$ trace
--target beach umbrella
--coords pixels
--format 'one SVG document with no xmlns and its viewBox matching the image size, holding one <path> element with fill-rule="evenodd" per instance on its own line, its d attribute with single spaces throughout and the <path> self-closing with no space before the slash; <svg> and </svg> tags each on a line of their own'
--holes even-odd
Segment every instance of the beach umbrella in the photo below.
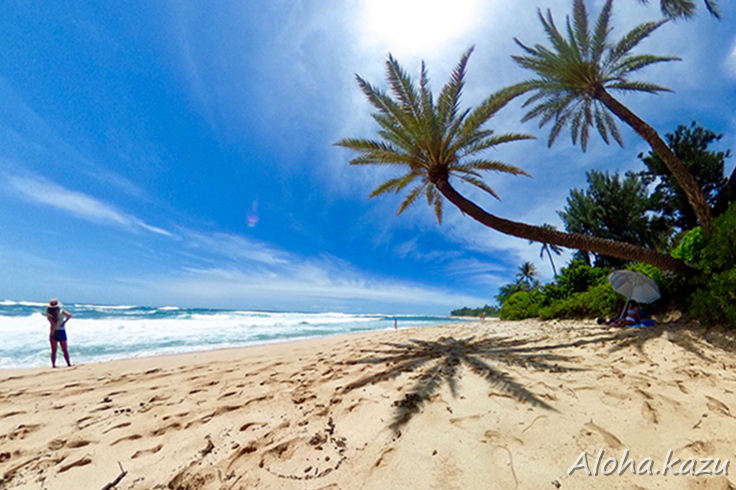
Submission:
<svg viewBox="0 0 736 490">
<path fill-rule="evenodd" d="M 660 298 L 660 292 L 658 286 L 650 277 L 638 272 L 627 270 L 615 271 L 609 275 L 608 279 L 616 292 L 626 297 L 630 300 L 634 300 L 641 303 L 650 303 Z"/>
</svg>

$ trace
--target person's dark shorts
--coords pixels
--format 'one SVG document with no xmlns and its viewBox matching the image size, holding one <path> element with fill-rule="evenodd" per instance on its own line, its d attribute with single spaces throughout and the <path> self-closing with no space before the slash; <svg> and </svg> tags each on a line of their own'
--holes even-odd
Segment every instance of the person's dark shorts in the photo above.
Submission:
<svg viewBox="0 0 736 490">
<path fill-rule="evenodd" d="M 59 329 L 61 330 L 55 330 L 53 337 L 55 341 L 67 341 L 67 337 L 66 333 L 64 329 Z"/>
</svg>

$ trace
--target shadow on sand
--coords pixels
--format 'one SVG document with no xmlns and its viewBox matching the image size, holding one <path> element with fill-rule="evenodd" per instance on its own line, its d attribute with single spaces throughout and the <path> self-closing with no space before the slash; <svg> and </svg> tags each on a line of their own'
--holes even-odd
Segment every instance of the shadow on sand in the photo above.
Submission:
<svg viewBox="0 0 736 490">
<path fill-rule="evenodd" d="M 416 373 L 416 382 L 403 398 L 394 402 L 396 408 L 391 426 L 395 430 L 407 423 L 445 382 L 455 398 L 458 391 L 459 369 L 461 365 L 483 378 L 494 388 L 506 393 L 517 401 L 552 410 L 553 408 L 502 370 L 502 365 L 557 373 L 583 370 L 559 364 L 574 362 L 575 358 L 555 351 L 589 345 L 611 345 L 607 351 L 611 354 L 632 348 L 643 354 L 645 344 L 661 337 L 707 362 L 715 360 L 705 352 L 714 349 L 732 353 L 736 352 L 736 333 L 723 329 L 708 329 L 688 324 L 672 324 L 639 329 L 594 329 L 580 332 L 580 337 L 576 341 L 559 343 L 541 343 L 543 339 L 514 339 L 510 337 L 464 338 L 442 337 L 435 341 L 411 340 L 405 343 L 384 343 L 382 348 L 363 350 L 365 357 L 347 362 L 348 365 L 385 365 L 385 369 L 347 385 L 342 391 L 347 392 L 375 383 L 395 378 L 405 373 Z"/>
<path fill-rule="evenodd" d="M 515 400 L 550 410 L 554 409 L 506 373 L 499 369 L 499 365 L 503 365 L 556 373 L 578 370 L 574 368 L 559 366 L 560 362 L 572 361 L 570 357 L 542 351 L 550 349 L 534 348 L 537 340 L 502 337 L 456 339 L 452 337 L 443 337 L 435 341 L 411 340 L 406 343 L 385 343 L 383 348 L 364 350 L 366 357 L 345 363 L 350 365 L 363 364 L 385 364 L 386 370 L 367 376 L 346 386 L 343 392 L 349 392 L 367 385 L 391 379 L 404 373 L 417 372 L 417 381 L 403 399 L 393 402 L 396 409 L 391 427 L 396 430 L 410 420 L 444 383 L 448 385 L 453 397 L 457 397 L 459 372 L 461 365 L 485 379 L 491 386 L 508 394 Z"/>
</svg>

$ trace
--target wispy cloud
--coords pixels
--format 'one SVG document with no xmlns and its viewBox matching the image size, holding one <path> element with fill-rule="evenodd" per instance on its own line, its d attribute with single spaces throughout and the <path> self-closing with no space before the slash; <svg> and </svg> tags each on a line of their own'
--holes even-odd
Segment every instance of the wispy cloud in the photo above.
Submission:
<svg viewBox="0 0 736 490">
<path fill-rule="evenodd" d="M 144 229 L 154 233 L 166 236 L 173 236 L 170 232 L 147 224 L 138 218 L 118 210 L 113 206 L 86 194 L 70 190 L 42 178 L 10 177 L 9 182 L 10 188 L 28 201 L 37 204 L 52 207 L 80 219 L 106 225 L 118 226 L 133 231 Z"/>
<path fill-rule="evenodd" d="M 286 251 L 267 243 L 237 234 L 182 231 L 178 234 L 182 239 L 181 248 L 187 259 L 186 264 L 170 275 L 151 278 L 147 287 L 167 296 L 159 301 L 174 301 L 178 298 L 197 304 L 209 304 L 215 306 L 240 304 L 248 307 L 264 309 L 282 309 L 288 304 L 292 308 L 310 308 L 318 303 L 321 308 L 362 308 L 367 311 L 395 310 L 409 305 L 417 311 L 427 311 L 428 305 L 436 313 L 448 313 L 451 309 L 466 305 L 478 304 L 484 300 L 473 295 L 454 292 L 440 285 L 432 286 L 364 271 L 344 259 L 327 254 L 308 256 Z"/>
<path fill-rule="evenodd" d="M 732 44 L 732 48 L 729 55 L 727 59 L 727 65 L 732 75 L 736 75 L 736 37 Z"/>
<path fill-rule="evenodd" d="M 291 264 L 294 258 L 288 253 L 273 247 L 263 242 L 240 235 L 221 233 L 206 234 L 201 232 L 188 231 L 183 233 L 185 240 L 185 246 L 189 249 L 211 255 L 215 255 L 229 259 L 234 263 L 247 264 L 261 264 L 271 266 L 281 266 Z"/>
<path fill-rule="evenodd" d="M 152 280 L 151 286 L 161 294 L 169 294 L 173 297 L 199 303 L 222 304 L 242 304 L 249 307 L 269 309 L 283 309 L 285 304 L 292 308 L 308 308 L 316 303 L 320 306 L 354 308 L 358 305 L 367 310 L 377 311 L 382 308 L 400 308 L 404 310 L 408 305 L 419 311 L 427 311 L 429 303 L 433 312 L 442 313 L 463 305 L 482 303 L 483 299 L 469 295 L 453 293 L 442 289 L 384 279 L 362 277 L 353 273 L 341 274 L 314 263 L 295 264 L 291 270 L 253 272 L 230 268 L 188 269 L 181 277 Z"/>
</svg>

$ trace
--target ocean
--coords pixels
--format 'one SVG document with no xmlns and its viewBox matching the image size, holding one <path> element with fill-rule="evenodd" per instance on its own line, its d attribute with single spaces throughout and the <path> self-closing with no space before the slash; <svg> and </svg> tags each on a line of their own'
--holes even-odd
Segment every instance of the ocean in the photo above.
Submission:
<svg viewBox="0 0 736 490">
<path fill-rule="evenodd" d="M 171 306 L 158 307 L 63 304 L 64 308 L 74 316 L 66 325 L 71 363 L 87 363 L 129 358 L 146 357 L 314 338 L 353 333 L 393 329 L 395 319 L 399 328 L 418 327 L 452 323 L 463 320 L 451 317 L 336 313 L 271 312 L 210 309 L 190 309 Z M 0 303 L 0 369 L 50 365 L 49 324 L 45 317 L 46 303 L 41 303 L 5 300 Z M 60 348 L 57 357 L 57 365 L 65 365 Z"/>
</svg>

